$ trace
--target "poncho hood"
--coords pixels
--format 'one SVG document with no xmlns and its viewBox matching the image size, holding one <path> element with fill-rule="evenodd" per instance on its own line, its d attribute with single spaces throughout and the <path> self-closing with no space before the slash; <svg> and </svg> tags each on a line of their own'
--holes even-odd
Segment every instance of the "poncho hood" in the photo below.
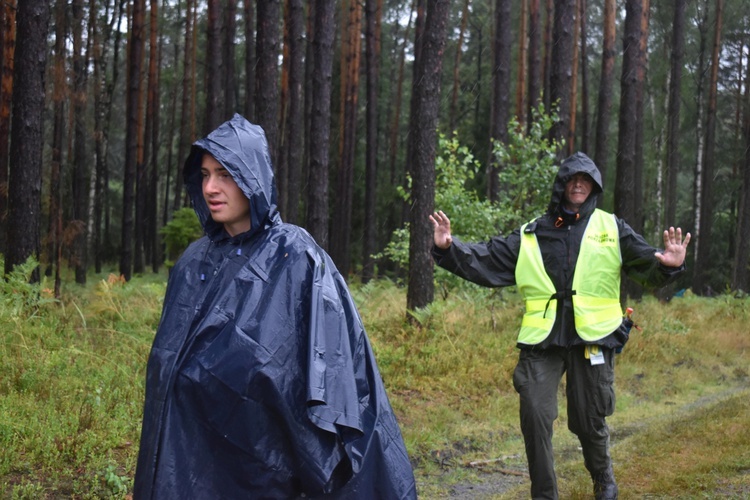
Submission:
<svg viewBox="0 0 750 500">
<path fill-rule="evenodd" d="M 170 272 L 161 318 L 148 361 L 142 431 L 134 487 L 134 499 L 206 499 L 323 497 L 329 499 L 416 499 L 416 484 L 404 443 L 358 311 L 345 282 L 327 253 L 301 227 L 283 223 L 277 211 L 273 174 L 263 130 L 238 115 L 195 144 L 185 165 L 185 184 L 207 235 L 190 245 Z M 202 195 L 200 166 L 204 152 L 210 153 L 226 168 L 250 200 L 252 225 L 250 231 L 231 237 L 212 219 Z"/>
<path fill-rule="evenodd" d="M 201 166 L 203 155 L 207 153 L 213 156 L 232 176 L 237 184 L 250 202 L 251 230 L 247 236 L 281 222 L 277 207 L 275 182 L 265 133 L 260 126 L 252 124 L 239 114 L 235 114 L 232 119 L 224 123 L 206 137 L 195 142 L 185 163 L 183 172 L 186 190 L 205 232 L 214 241 L 221 238 L 224 232 L 223 227 L 212 220 L 202 192 L 202 183 Z"/>
<path fill-rule="evenodd" d="M 549 215 L 558 215 L 562 209 L 561 205 L 564 198 L 565 186 L 569 179 L 574 175 L 580 173 L 588 174 L 594 181 L 592 191 L 588 198 L 579 211 L 582 216 L 590 214 L 596 206 L 600 195 L 603 191 L 603 186 L 601 174 L 595 163 L 583 152 L 578 152 L 563 160 L 558 170 L 553 186 L 551 198 L 548 208 Z"/>
</svg>

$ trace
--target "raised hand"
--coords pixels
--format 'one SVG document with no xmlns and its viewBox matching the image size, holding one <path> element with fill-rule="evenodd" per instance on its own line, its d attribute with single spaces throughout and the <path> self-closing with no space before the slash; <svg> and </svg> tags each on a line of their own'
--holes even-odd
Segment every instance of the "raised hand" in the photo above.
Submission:
<svg viewBox="0 0 750 500">
<path fill-rule="evenodd" d="M 434 242 L 437 247 L 442 249 L 446 249 L 450 247 L 452 243 L 452 239 L 449 219 L 442 211 L 438 211 L 430 215 L 429 219 L 433 225 L 434 231 Z"/>
<path fill-rule="evenodd" d="M 655 256 L 660 263 L 667 267 L 680 267 L 684 262 L 686 254 L 686 250 L 691 237 L 690 233 L 686 234 L 683 241 L 681 228 L 670 227 L 669 229 L 664 231 L 664 250 L 661 252 L 656 252 Z"/>
</svg>

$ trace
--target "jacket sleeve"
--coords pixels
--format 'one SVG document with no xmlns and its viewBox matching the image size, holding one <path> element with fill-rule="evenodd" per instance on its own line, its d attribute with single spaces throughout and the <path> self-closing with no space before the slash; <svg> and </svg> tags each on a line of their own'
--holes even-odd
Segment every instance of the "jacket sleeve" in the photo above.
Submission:
<svg viewBox="0 0 750 500">
<path fill-rule="evenodd" d="M 515 284 L 515 270 L 520 248 L 520 230 L 516 230 L 507 237 L 497 236 L 487 242 L 468 244 L 454 238 L 451 246 L 444 250 L 433 247 L 432 254 L 437 264 L 441 267 L 462 278 L 482 286 L 491 287 L 503 287 Z"/>
<path fill-rule="evenodd" d="M 684 263 L 679 267 L 667 267 L 660 264 L 654 254 L 659 250 L 647 243 L 644 237 L 635 232 L 624 220 L 617 218 L 620 240 L 623 269 L 627 276 L 646 288 L 659 288 L 665 286 L 674 280 L 686 267 Z"/>
</svg>

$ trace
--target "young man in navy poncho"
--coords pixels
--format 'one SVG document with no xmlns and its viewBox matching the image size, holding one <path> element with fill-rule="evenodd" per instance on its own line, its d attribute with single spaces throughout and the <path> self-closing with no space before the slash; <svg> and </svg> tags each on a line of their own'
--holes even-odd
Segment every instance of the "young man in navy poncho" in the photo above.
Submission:
<svg viewBox="0 0 750 500">
<path fill-rule="evenodd" d="M 186 188 L 206 235 L 189 246 L 170 273 L 161 320 L 148 362 L 143 427 L 135 483 L 135 498 L 283 498 L 310 497 L 374 499 L 416 498 L 415 481 L 398 425 L 392 411 L 362 323 L 346 285 L 329 257 L 303 228 L 283 223 L 276 209 L 276 194 L 266 139 L 262 129 L 238 115 L 195 144 L 183 170 Z"/>
</svg>

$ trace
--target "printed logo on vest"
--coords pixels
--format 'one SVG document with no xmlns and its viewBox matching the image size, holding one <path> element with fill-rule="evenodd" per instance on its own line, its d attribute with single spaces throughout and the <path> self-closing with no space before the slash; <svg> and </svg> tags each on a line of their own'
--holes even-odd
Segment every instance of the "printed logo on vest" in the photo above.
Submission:
<svg viewBox="0 0 750 500">
<path fill-rule="evenodd" d="M 615 246 L 617 241 L 615 236 L 606 231 L 602 232 L 587 235 L 587 240 L 591 243 L 601 246 Z"/>
</svg>

